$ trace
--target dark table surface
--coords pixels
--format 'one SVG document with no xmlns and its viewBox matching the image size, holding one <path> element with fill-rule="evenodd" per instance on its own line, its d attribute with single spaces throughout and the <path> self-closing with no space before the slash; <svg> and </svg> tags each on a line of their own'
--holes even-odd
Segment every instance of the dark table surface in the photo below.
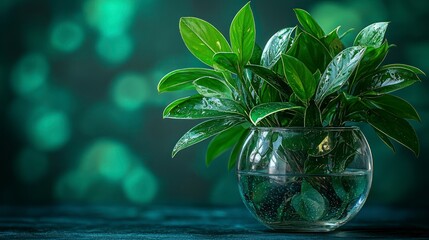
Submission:
<svg viewBox="0 0 429 240">
<path fill-rule="evenodd" d="M 367 206 L 350 222 L 336 231 L 328 233 L 281 233 L 268 230 L 251 217 L 244 207 L 227 208 L 221 207 L 215 208 L 193 207 L 174 207 L 162 206 L 145 208 L 118 206 L 63 206 L 27 207 L 0 207 L 0 239 L 7 239 L 215 239 L 303 239 L 340 238 L 353 239 L 358 238 L 429 239 L 429 228 L 428 223 L 429 211 L 425 209 L 415 210 Z"/>
</svg>

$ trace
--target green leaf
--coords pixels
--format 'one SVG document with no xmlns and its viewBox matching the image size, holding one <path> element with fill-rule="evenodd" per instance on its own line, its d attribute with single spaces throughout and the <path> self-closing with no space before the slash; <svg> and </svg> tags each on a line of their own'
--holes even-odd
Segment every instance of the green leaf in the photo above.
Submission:
<svg viewBox="0 0 429 240">
<path fill-rule="evenodd" d="M 281 57 L 281 54 L 286 52 L 290 43 L 292 39 L 292 33 L 295 31 L 296 27 L 292 27 L 294 28 L 286 28 L 279 31 L 272 36 L 268 41 L 263 50 L 260 63 L 263 66 L 271 69 L 278 61 Z"/>
<path fill-rule="evenodd" d="M 351 47 L 344 50 L 334 57 L 327 67 L 321 78 L 316 92 L 315 101 L 319 106 L 326 96 L 335 92 L 339 90 L 347 81 L 355 69 L 358 65 L 363 55 L 365 48 L 359 47 Z"/>
<path fill-rule="evenodd" d="M 229 129 L 246 121 L 242 118 L 223 118 L 221 119 L 214 119 L 206 121 L 197 125 L 184 134 L 179 140 L 176 144 L 172 152 L 172 158 L 180 151 L 186 148 L 202 141 L 206 139 Z"/>
<path fill-rule="evenodd" d="M 303 181 L 301 188 L 301 193 L 293 196 L 291 203 L 292 206 L 295 210 L 303 219 L 311 221 L 316 221 L 321 218 L 322 218 L 326 211 L 327 204 L 325 198 L 315 189 L 307 181 Z"/>
<path fill-rule="evenodd" d="M 366 27 L 360 31 L 355 39 L 354 44 L 356 46 L 368 46 L 378 48 L 383 43 L 386 30 L 389 23 L 387 22 L 377 22 L 379 23 L 374 23 Z"/>
<path fill-rule="evenodd" d="M 378 109 L 372 109 L 367 117 L 367 120 L 370 125 L 376 129 L 399 143 L 409 149 L 417 156 L 418 156 L 420 148 L 418 138 L 415 131 L 411 125 L 407 121 L 392 114 L 384 110 Z"/>
<path fill-rule="evenodd" d="M 339 97 L 338 102 L 339 103 L 341 108 L 347 110 L 343 112 L 343 113 L 340 120 L 343 121 L 338 124 L 346 123 L 345 122 L 349 121 L 353 122 L 357 120 L 356 117 L 360 117 L 353 113 L 363 112 L 361 111 L 367 108 L 361 104 L 361 98 L 353 95 L 351 95 L 345 92 L 343 92 L 337 97 Z M 333 108 L 333 112 L 336 113 L 338 110 L 336 105 L 334 110 Z"/>
<path fill-rule="evenodd" d="M 358 198 L 366 191 L 368 183 L 367 182 L 366 176 L 360 176 L 358 177 L 349 178 L 339 177 L 333 177 L 332 179 L 332 183 L 334 190 L 337 195 L 343 202 L 343 203 L 347 203 L 353 200 Z"/>
<path fill-rule="evenodd" d="M 353 28 L 349 28 L 351 29 L 346 30 L 344 33 L 339 36 L 340 38 L 341 39 L 342 39 L 356 29 Z"/>
<path fill-rule="evenodd" d="M 334 56 L 336 55 L 344 49 L 344 46 L 338 34 L 339 28 L 341 27 L 338 27 L 332 31 L 325 36 L 323 37 L 322 42 L 325 43 L 326 46 L 332 55 Z"/>
<path fill-rule="evenodd" d="M 272 102 L 270 103 L 265 103 L 255 106 L 250 112 L 250 118 L 253 124 L 256 125 L 262 120 L 268 116 L 281 111 L 292 110 L 303 110 L 303 107 L 291 103 L 285 102 Z"/>
<path fill-rule="evenodd" d="M 354 96 L 349 94 L 345 92 L 342 92 L 337 95 L 329 100 L 326 105 L 324 105 L 322 112 L 322 117 L 324 125 L 333 126 L 340 126 L 344 123 L 349 121 L 353 122 L 357 121 L 355 112 L 362 112 L 362 110 L 367 109 L 361 104 L 355 104 L 360 102 L 360 97 Z M 344 109 L 339 112 L 339 108 Z"/>
<path fill-rule="evenodd" d="M 318 69 L 313 75 L 313 77 L 317 83 L 318 84 L 321 78 L 321 73 Z"/>
<path fill-rule="evenodd" d="M 238 95 L 239 83 L 236 79 L 232 77 L 230 72 L 225 70 L 226 71 L 221 70 L 222 75 L 224 76 L 225 82 L 229 87 L 232 91 L 232 92 L 234 99 L 238 99 Z"/>
<path fill-rule="evenodd" d="M 400 68 L 408 70 L 416 74 L 417 75 L 426 75 L 423 71 L 416 67 L 404 64 L 388 64 L 390 65 L 385 65 L 382 67 L 386 69 L 391 68 Z"/>
<path fill-rule="evenodd" d="M 242 66 L 246 65 L 249 60 L 251 59 L 256 37 L 255 24 L 253 14 L 249 2 L 237 13 L 232 22 L 230 28 L 230 38 L 232 50 L 237 53 L 240 64 Z"/>
<path fill-rule="evenodd" d="M 395 152 L 395 149 L 393 144 L 387 135 L 380 131 L 374 128 L 373 128 L 377 135 L 381 140 L 383 142 L 394 152 Z"/>
<path fill-rule="evenodd" d="M 244 143 L 247 138 L 249 131 L 249 129 L 246 129 L 241 135 L 239 140 L 234 146 L 229 159 L 228 164 L 228 170 L 230 170 L 235 166 Z"/>
<path fill-rule="evenodd" d="M 304 30 L 305 31 L 320 39 L 321 38 L 325 35 L 324 31 L 323 30 L 320 26 L 311 16 L 308 12 L 302 9 L 294 9 L 294 11 L 299 22 Z"/>
<path fill-rule="evenodd" d="M 247 88 L 250 95 L 249 99 L 251 99 L 251 105 L 259 104 L 261 100 L 261 98 L 260 94 L 265 83 L 263 80 L 262 80 L 251 71 L 248 69 L 244 69 L 244 74 L 243 78 L 244 82 L 244 87 Z"/>
<path fill-rule="evenodd" d="M 177 106 L 192 99 L 198 99 L 202 98 L 198 95 L 194 95 L 196 96 L 190 96 L 178 99 L 172 102 L 164 109 L 163 114 L 164 119 L 169 113 L 169 112 Z"/>
<path fill-rule="evenodd" d="M 305 64 L 308 69 L 313 73 L 318 70 L 322 72 L 326 67 L 332 58 L 331 54 L 322 42 L 313 36 L 305 32 L 303 32 L 296 37 L 292 45 L 286 53 L 286 54 L 294 57 L 298 59 Z"/>
<path fill-rule="evenodd" d="M 322 127 L 322 121 L 320 109 L 317 106 L 314 101 L 310 101 L 310 104 L 306 107 L 304 115 L 304 127 Z"/>
<path fill-rule="evenodd" d="M 212 25 L 204 20 L 192 17 L 182 17 L 179 23 L 179 27 L 182 38 L 185 44 L 189 50 L 193 55 L 204 63 L 210 66 L 213 66 L 213 57 L 215 53 L 222 52 L 231 52 L 231 49 L 227 41 L 223 35 Z"/>
<path fill-rule="evenodd" d="M 344 131 L 344 132 L 332 134 L 331 136 L 333 141 L 331 147 L 333 150 L 329 156 L 330 159 L 328 164 L 329 166 L 328 171 L 336 173 L 343 173 L 347 167 L 355 161 L 356 155 L 361 154 L 360 150 L 362 142 L 361 141 L 361 134 L 353 131 Z M 342 176 L 338 178 L 343 178 Z"/>
<path fill-rule="evenodd" d="M 341 95 L 338 95 L 329 100 L 329 102 L 320 109 L 322 113 L 322 117 L 323 125 L 326 126 L 334 126 L 333 121 L 339 105 L 340 103 L 343 99 L 341 99 Z"/>
<path fill-rule="evenodd" d="M 193 81 L 199 78 L 204 77 L 211 77 L 219 79 L 223 79 L 222 74 L 213 70 L 200 68 L 187 68 L 185 69 L 181 69 L 175 70 L 169 73 L 163 77 L 160 81 L 158 85 L 158 91 L 162 93 L 163 92 L 182 90 L 193 89 Z"/>
<path fill-rule="evenodd" d="M 378 108 L 385 110 L 401 118 L 417 120 L 417 121 L 421 121 L 420 116 L 412 105 L 403 99 L 392 95 L 386 94 L 387 95 L 383 95 L 373 98 L 367 98 L 363 100 L 368 104 L 373 105 L 374 105 Z"/>
<path fill-rule="evenodd" d="M 348 201 L 349 195 L 343 185 L 341 179 L 341 177 L 333 177 L 332 180 L 332 185 L 335 192 L 338 197 L 343 201 Z"/>
<path fill-rule="evenodd" d="M 183 119 L 196 119 L 217 117 L 234 116 L 246 116 L 243 109 L 241 105 L 233 100 L 216 98 L 198 97 L 189 97 L 191 98 L 180 99 L 173 102 L 169 105 L 165 109 L 163 114 L 164 118 Z"/>
<path fill-rule="evenodd" d="M 261 86 L 260 91 L 261 101 L 256 104 L 271 102 L 279 102 L 285 99 L 288 99 L 288 94 L 287 96 L 286 92 L 281 93 L 280 91 L 268 84 L 267 85 L 265 79 L 263 82 L 262 88 Z M 288 86 L 288 92 L 291 93 L 292 93 L 292 91 Z"/>
<path fill-rule="evenodd" d="M 259 64 L 261 61 L 262 54 L 262 50 L 261 47 L 257 44 L 255 44 L 252 55 L 251 59 L 249 60 L 250 64 Z"/>
<path fill-rule="evenodd" d="M 209 144 L 207 149 L 206 156 L 206 165 L 209 166 L 214 159 L 215 159 L 232 147 L 238 142 L 246 128 L 242 128 L 244 127 L 240 125 L 229 129 L 219 134 L 212 139 Z"/>
<path fill-rule="evenodd" d="M 227 98 L 232 99 L 232 93 L 228 86 L 222 81 L 216 78 L 210 77 L 201 77 L 193 82 L 194 85 L 199 94 L 205 97 L 210 97 Z"/>
<path fill-rule="evenodd" d="M 286 96 L 291 94 L 292 92 L 290 88 L 283 80 L 280 76 L 271 70 L 267 68 L 257 65 L 246 65 L 245 68 L 250 70 L 255 74 L 261 78 L 269 85 L 275 89 L 281 94 L 286 95 Z"/>
<path fill-rule="evenodd" d="M 317 84 L 312 74 L 304 64 L 296 58 L 283 54 L 282 57 L 283 70 L 286 77 L 287 81 L 295 94 L 302 102 L 307 103 L 313 96 L 315 92 Z"/>
<path fill-rule="evenodd" d="M 214 66 L 219 69 L 226 70 L 233 73 L 238 73 L 239 69 L 239 66 L 238 57 L 236 53 L 228 52 L 219 52 L 221 53 L 216 53 L 213 57 Z"/>
<path fill-rule="evenodd" d="M 417 70 L 409 66 L 399 65 L 388 65 L 381 67 L 378 71 L 357 83 L 356 91 L 359 93 L 372 94 L 384 94 L 396 91 L 411 85 L 420 80 L 416 72 Z"/>
<path fill-rule="evenodd" d="M 388 53 L 389 48 L 389 44 L 386 40 L 381 46 L 377 48 L 371 47 L 367 47 L 361 62 L 358 67 L 357 72 L 356 74 L 358 78 L 364 75 L 377 69 L 384 60 Z"/>
</svg>

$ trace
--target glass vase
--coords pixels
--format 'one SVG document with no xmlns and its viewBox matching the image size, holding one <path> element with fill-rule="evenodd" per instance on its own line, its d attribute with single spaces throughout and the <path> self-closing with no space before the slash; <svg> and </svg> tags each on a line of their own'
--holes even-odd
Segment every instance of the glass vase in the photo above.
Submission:
<svg viewBox="0 0 429 240">
<path fill-rule="evenodd" d="M 372 154 L 366 138 L 357 127 L 313 128 L 270 128 L 254 127 L 250 132 L 241 150 L 238 161 L 238 179 L 240 191 L 243 202 L 256 219 L 269 228 L 276 230 L 306 232 L 322 232 L 331 231 L 346 223 L 355 216 L 362 207 L 368 195 L 372 180 Z"/>
</svg>

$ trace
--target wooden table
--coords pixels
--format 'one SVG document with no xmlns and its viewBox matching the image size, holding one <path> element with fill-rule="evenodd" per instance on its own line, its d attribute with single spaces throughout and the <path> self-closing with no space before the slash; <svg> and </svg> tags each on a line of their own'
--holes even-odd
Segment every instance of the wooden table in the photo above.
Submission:
<svg viewBox="0 0 429 240">
<path fill-rule="evenodd" d="M 281 233 L 268 230 L 251 217 L 248 211 L 243 207 L 217 207 L 213 208 L 197 207 L 181 207 L 161 206 L 144 208 L 128 206 L 62 206 L 16 207 L 0 206 L 0 239 L 304 239 L 339 238 L 354 239 L 358 238 L 429 239 L 429 211 L 425 209 L 397 209 L 382 207 L 365 206 L 363 210 L 349 223 L 336 231 L 329 233 Z"/>
</svg>

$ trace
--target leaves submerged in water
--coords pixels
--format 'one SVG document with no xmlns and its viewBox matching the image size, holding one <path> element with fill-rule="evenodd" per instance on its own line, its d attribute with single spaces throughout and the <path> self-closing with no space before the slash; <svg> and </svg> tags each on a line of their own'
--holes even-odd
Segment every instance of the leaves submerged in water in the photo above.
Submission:
<svg viewBox="0 0 429 240">
<path fill-rule="evenodd" d="M 310 221 L 315 221 L 323 217 L 325 213 L 326 209 L 326 201 L 324 197 L 316 190 L 312 187 L 310 183 L 303 181 L 301 188 L 301 193 L 296 195 L 292 199 L 292 205 L 296 212 L 303 218 Z"/>
<path fill-rule="evenodd" d="M 243 199 L 251 212 L 262 222 L 270 226 L 274 227 L 295 221 L 326 222 L 341 222 L 354 215 L 363 203 L 367 195 L 371 177 L 368 172 L 354 172 L 330 175 L 294 175 L 295 174 L 282 175 L 256 174 L 252 172 L 239 172 L 239 185 L 241 192 L 244 194 Z"/>
</svg>

